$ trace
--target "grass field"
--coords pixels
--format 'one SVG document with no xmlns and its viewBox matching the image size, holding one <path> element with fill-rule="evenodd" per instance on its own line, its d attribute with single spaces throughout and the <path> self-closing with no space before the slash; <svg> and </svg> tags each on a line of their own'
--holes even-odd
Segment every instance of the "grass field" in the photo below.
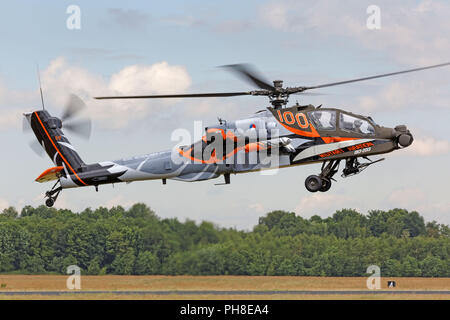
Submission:
<svg viewBox="0 0 450 320">
<path fill-rule="evenodd" d="M 367 290 L 365 277 L 292 277 L 244 276 L 108 276 L 81 276 L 81 291 L 194 291 L 200 290 L 213 291 L 269 291 L 330 290 L 348 291 L 355 290 Z M 9 296 L 0 294 L 0 299 L 259 299 L 413 299 L 450 299 L 450 295 L 444 294 L 421 295 L 421 294 L 402 295 L 388 294 L 373 295 L 369 294 L 355 295 L 322 295 L 318 294 L 310 295 L 286 295 L 282 294 L 270 295 L 203 295 L 199 294 L 187 295 L 170 294 L 156 295 L 150 292 L 142 295 L 120 295 L 112 293 L 64 295 L 58 296 L 32 295 L 25 295 Z M 1 292 L 26 291 L 68 291 L 66 287 L 67 276 L 61 275 L 0 275 Z M 382 278 L 381 283 L 384 290 L 396 291 L 401 290 L 450 290 L 450 278 Z M 397 284 L 396 288 L 387 289 L 387 280 L 395 280 Z"/>
</svg>

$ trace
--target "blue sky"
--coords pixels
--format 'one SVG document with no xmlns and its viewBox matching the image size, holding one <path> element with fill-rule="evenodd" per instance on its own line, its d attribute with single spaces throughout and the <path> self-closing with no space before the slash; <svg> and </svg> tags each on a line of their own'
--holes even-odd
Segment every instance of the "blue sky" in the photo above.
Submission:
<svg viewBox="0 0 450 320">
<path fill-rule="evenodd" d="M 314 1 L 170 1 L 60 1 L 56 2 L 26 1 L 5 2 L 0 5 L 0 39 L 0 142 L 5 155 L 0 160 L 3 176 L 0 192 L 0 209 L 9 205 L 42 204 L 42 194 L 51 186 L 35 183 L 33 179 L 52 164 L 49 159 L 38 157 L 26 146 L 31 137 L 22 135 L 20 113 L 38 108 L 40 103 L 36 73 L 36 61 L 40 65 L 46 104 L 52 114 L 60 115 L 65 98 L 72 92 L 79 94 L 87 102 L 94 127 L 90 142 L 69 137 L 86 162 L 109 160 L 171 148 L 170 133 L 177 128 L 193 129 L 193 121 L 202 120 L 207 124 L 216 121 L 217 116 L 227 119 L 243 117 L 267 106 L 266 99 L 253 97 L 172 101 L 104 102 L 92 101 L 91 96 L 107 94 L 249 90 L 250 86 L 217 67 L 224 64 L 251 62 L 269 79 L 283 79 L 287 85 L 311 85 L 450 61 L 450 4 L 446 1 L 323 1 Z M 99 194 L 90 189 L 65 190 L 56 204 L 78 210 L 88 207 L 122 205 L 126 207 L 137 201 L 148 203 L 160 216 L 208 220 L 224 226 L 251 227 L 263 213 L 275 209 L 291 210 L 306 217 L 316 214 L 326 216 L 343 207 L 357 208 L 364 213 L 371 209 L 401 207 L 418 211 L 429 220 L 450 223 L 450 203 L 448 199 L 450 115 L 450 67 L 397 77 L 324 89 L 325 97 L 297 97 L 300 102 L 343 108 L 358 113 L 372 115 L 376 121 L 386 126 L 408 124 L 416 139 L 410 149 L 386 155 L 387 160 L 352 178 L 338 180 L 327 194 L 309 194 L 303 187 L 304 178 L 320 169 L 317 165 L 285 169 L 273 176 L 262 176 L 257 173 L 233 176 L 231 186 L 216 187 L 215 180 L 191 184 L 171 181 L 165 186 L 155 181 L 101 187 Z M 81 11 L 81 30 L 70 30 L 66 28 L 67 6 L 77 4 Z M 381 30 L 370 30 L 366 27 L 367 7 L 373 3 L 381 9 Z"/>
</svg>

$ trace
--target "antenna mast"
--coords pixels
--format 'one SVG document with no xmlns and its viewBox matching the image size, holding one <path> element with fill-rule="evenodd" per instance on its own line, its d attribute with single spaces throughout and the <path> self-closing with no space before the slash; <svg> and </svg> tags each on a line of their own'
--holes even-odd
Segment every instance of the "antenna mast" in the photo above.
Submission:
<svg viewBox="0 0 450 320">
<path fill-rule="evenodd" d="M 42 87 L 41 83 L 40 74 L 39 66 L 37 63 L 37 72 L 39 84 L 40 93 L 41 99 L 42 109 L 45 110 L 45 108 L 43 96 Z"/>
</svg>

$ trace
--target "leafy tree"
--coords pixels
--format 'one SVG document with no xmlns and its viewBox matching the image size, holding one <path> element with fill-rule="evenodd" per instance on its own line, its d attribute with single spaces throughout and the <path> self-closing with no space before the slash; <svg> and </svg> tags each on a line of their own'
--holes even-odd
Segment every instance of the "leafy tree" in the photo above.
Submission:
<svg viewBox="0 0 450 320">
<path fill-rule="evenodd" d="M 270 212 L 264 217 L 259 218 L 259 224 L 261 225 L 265 225 L 270 230 L 279 224 L 280 220 L 285 216 L 291 216 L 296 214 L 294 213 L 290 213 L 285 211 L 277 210 L 279 211 L 274 211 Z"/>
<path fill-rule="evenodd" d="M 419 215 L 418 212 L 414 211 L 412 212 L 407 212 L 404 214 L 403 221 L 406 230 L 408 230 L 411 237 L 416 237 L 420 235 L 424 235 L 426 233 L 426 229 L 424 221 L 424 218 Z"/>
<path fill-rule="evenodd" d="M 244 248 L 228 248 L 228 255 L 224 262 L 224 266 L 225 274 L 234 275 L 248 275 L 247 269 L 249 254 Z"/>
<path fill-rule="evenodd" d="M 444 275 L 446 272 L 445 268 L 446 268 L 445 264 L 442 260 L 435 256 L 429 255 L 420 263 L 421 271 L 422 269 L 422 273 L 421 275 L 425 277 L 438 277 Z"/>
<path fill-rule="evenodd" d="M 90 262 L 88 267 L 87 269 L 87 273 L 90 275 L 99 275 L 101 271 L 100 262 L 101 262 L 99 257 L 94 257 Z"/>
<path fill-rule="evenodd" d="M 367 224 L 370 231 L 373 236 L 378 237 L 382 235 L 383 233 L 387 232 L 388 228 L 387 220 L 388 218 L 388 213 L 380 210 L 371 210 L 373 211 L 369 211 L 368 218 L 368 222 Z"/>
<path fill-rule="evenodd" d="M 416 277 L 421 276 L 421 269 L 420 271 L 418 260 L 413 257 L 408 255 L 403 261 L 402 266 L 402 276 L 412 277 Z"/>
<path fill-rule="evenodd" d="M 117 255 L 111 264 L 110 268 L 112 273 L 114 274 L 123 275 L 128 275 L 133 273 L 134 266 L 135 260 L 135 256 L 133 250 L 131 250 L 124 253 L 121 253 Z"/>
<path fill-rule="evenodd" d="M 126 213 L 127 218 L 128 217 L 146 219 L 157 219 L 157 218 L 154 212 L 144 204 L 142 203 L 136 203 L 138 204 L 134 204 Z"/>
<path fill-rule="evenodd" d="M 402 265 L 400 261 L 392 259 L 388 259 L 382 266 L 382 276 L 386 275 L 384 276 L 398 277 L 402 276 Z"/>
<path fill-rule="evenodd" d="M 18 213 L 16 209 L 15 208 L 10 206 L 11 207 L 6 208 L 2 211 L 2 215 L 6 217 L 12 218 L 16 218 L 18 217 Z"/>
<path fill-rule="evenodd" d="M 340 238 L 349 238 L 362 237 L 366 235 L 366 230 L 365 228 L 367 224 L 367 218 L 355 210 L 349 209 L 345 209 L 338 211 L 332 216 L 333 222 L 330 227 L 330 231 Z"/>
<path fill-rule="evenodd" d="M 252 231 L 221 228 L 209 222 L 197 223 L 191 220 L 181 222 L 177 219 L 161 219 L 145 204 L 136 204 L 127 210 L 122 207 L 87 209 L 77 214 L 70 210 L 25 206 L 19 216 L 14 208 L 6 208 L 0 215 L 0 273 L 66 273 L 68 265 L 76 265 L 89 274 L 165 274 L 170 275 L 185 274 L 282 275 L 339 276 L 363 276 L 367 266 L 373 264 L 380 265 L 384 276 L 417 276 L 450 277 L 450 227 L 433 221 L 425 224 L 424 219 L 417 212 L 397 209 L 387 211 L 373 210 L 366 216 L 352 209 L 337 210 L 331 217 L 323 219 L 316 215 L 307 220 L 290 211 L 273 211 L 262 217 Z"/>
<path fill-rule="evenodd" d="M 135 268 L 135 273 L 139 275 L 145 275 L 158 274 L 160 270 L 160 263 L 157 257 L 150 252 L 149 251 L 145 251 L 138 254 L 136 261 Z"/>
</svg>

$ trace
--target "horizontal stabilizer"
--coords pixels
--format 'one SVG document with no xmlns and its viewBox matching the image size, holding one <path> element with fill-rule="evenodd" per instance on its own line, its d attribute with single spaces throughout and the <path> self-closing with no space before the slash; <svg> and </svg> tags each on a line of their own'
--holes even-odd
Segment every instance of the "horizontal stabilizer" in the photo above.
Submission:
<svg viewBox="0 0 450 320">
<path fill-rule="evenodd" d="M 56 167 L 50 168 L 44 171 L 39 177 L 35 179 L 36 182 L 40 182 L 41 183 L 50 181 L 58 179 L 61 175 L 61 171 L 63 170 L 63 166 L 60 166 Z"/>
</svg>

